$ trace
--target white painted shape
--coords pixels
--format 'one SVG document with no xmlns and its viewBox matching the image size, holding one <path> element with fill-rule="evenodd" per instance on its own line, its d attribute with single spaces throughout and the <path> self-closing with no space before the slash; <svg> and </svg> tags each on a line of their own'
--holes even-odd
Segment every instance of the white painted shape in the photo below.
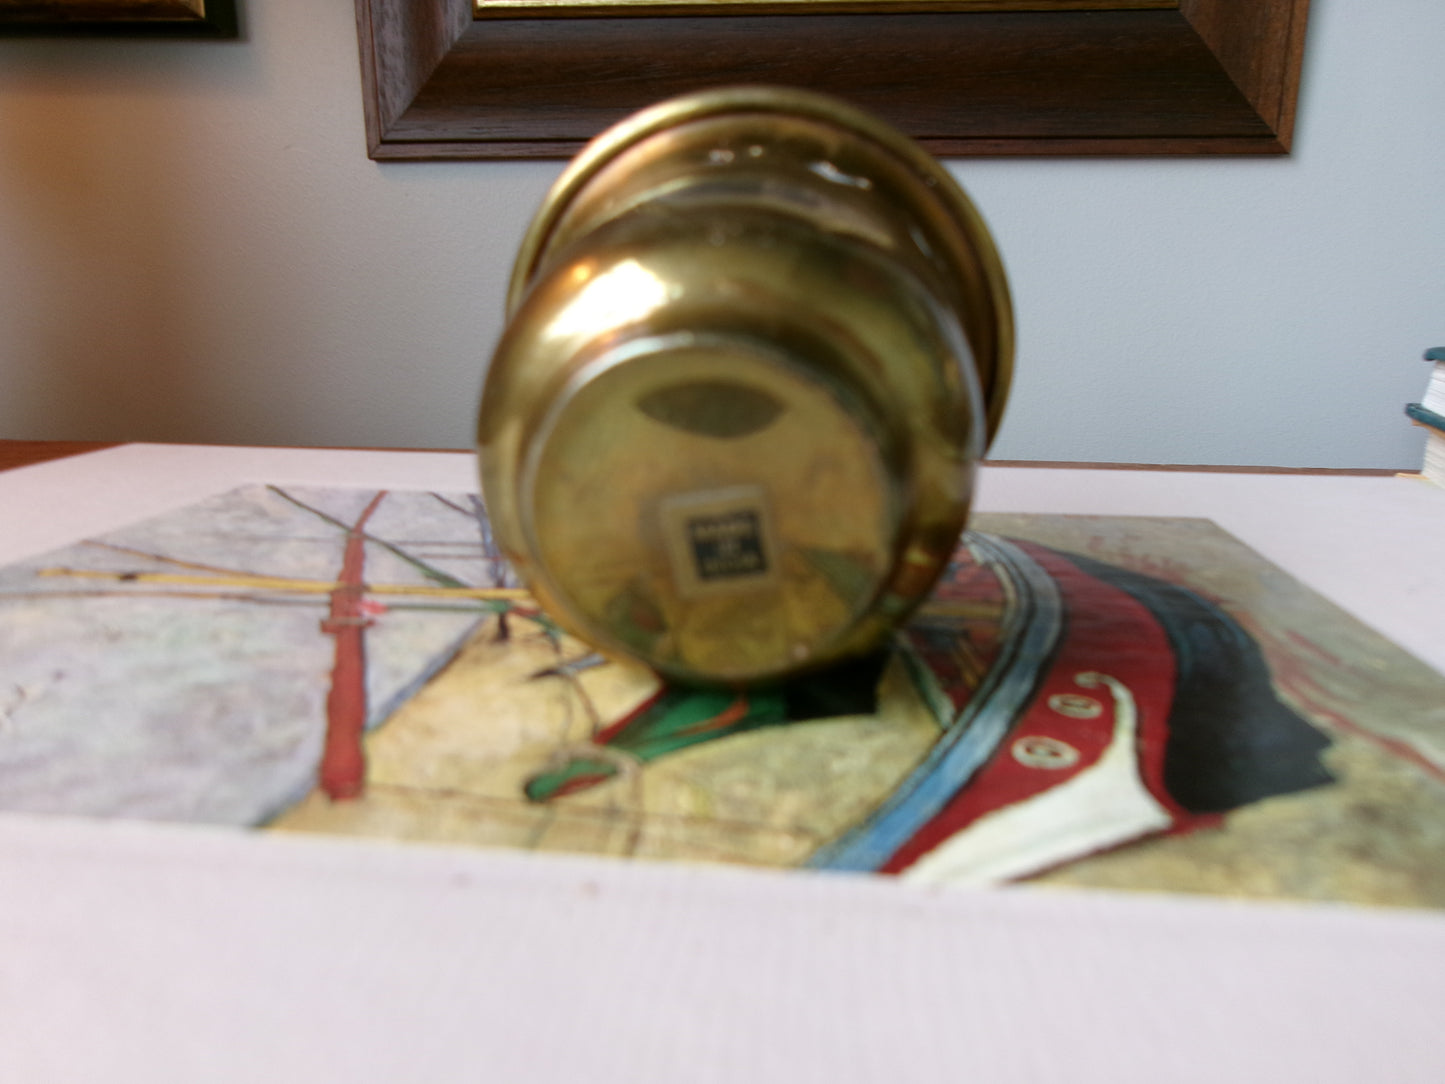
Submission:
<svg viewBox="0 0 1445 1084">
<path fill-rule="evenodd" d="M 1138 771 L 1138 709 L 1129 688 L 1108 675 L 1082 673 L 1074 679 L 1086 688 L 1104 684 L 1114 699 L 1115 733 L 1098 761 L 1070 779 L 1035 797 L 993 810 L 922 857 L 902 873 L 903 879 L 923 884 L 990 885 L 1035 873 L 1069 859 L 1094 853 L 1169 827 L 1173 819 L 1143 784 Z"/>
</svg>

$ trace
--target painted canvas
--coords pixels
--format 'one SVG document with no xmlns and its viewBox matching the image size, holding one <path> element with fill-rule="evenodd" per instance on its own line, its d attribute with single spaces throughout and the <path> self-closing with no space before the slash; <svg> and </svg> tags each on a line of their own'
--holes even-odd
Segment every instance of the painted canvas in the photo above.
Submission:
<svg viewBox="0 0 1445 1084">
<path fill-rule="evenodd" d="M 647 670 L 601 657 L 557 628 L 520 587 L 496 549 L 476 495 L 273 486 L 253 486 L 0 570 L 0 809 L 54 815 L 134 818 L 649 859 L 875 873 L 943 884 L 1034 883 L 1445 907 L 1445 680 L 1205 520 L 980 514 L 932 598 L 882 652 L 779 686 L 743 691 L 665 687 Z"/>
</svg>

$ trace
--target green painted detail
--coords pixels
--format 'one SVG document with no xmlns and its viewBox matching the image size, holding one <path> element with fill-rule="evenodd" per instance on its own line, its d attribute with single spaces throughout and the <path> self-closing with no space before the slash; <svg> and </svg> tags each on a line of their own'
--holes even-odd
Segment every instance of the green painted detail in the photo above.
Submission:
<svg viewBox="0 0 1445 1084">
<path fill-rule="evenodd" d="M 687 747 L 733 734 L 786 722 L 782 695 L 768 692 L 747 694 L 713 690 L 669 689 L 645 711 L 607 740 L 608 747 L 624 750 L 643 761 L 649 761 Z"/>
<path fill-rule="evenodd" d="M 528 800 L 535 802 L 545 802 L 556 797 L 605 782 L 618 774 L 618 767 L 610 761 L 579 756 L 569 761 L 560 768 L 539 773 L 528 780 L 524 786 L 524 792 Z"/>
<path fill-rule="evenodd" d="M 723 737 L 786 722 L 785 699 L 780 692 L 767 691 L 747 693 L 670 687 L 632 716 L 600 735 L 600 748 L 625 754 L 643 764 L 686 748 Z M 545 801 L 597 785 L 618 774 L 615 762 L 580 754 L 560 767 L 534 775 L 524 786 L 525 795 L 532 801 Z"/>
</svg>

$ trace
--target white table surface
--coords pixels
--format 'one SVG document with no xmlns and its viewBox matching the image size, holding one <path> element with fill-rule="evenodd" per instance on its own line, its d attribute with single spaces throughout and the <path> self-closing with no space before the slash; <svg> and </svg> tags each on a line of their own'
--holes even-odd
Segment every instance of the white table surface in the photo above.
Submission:
<svg viewBox="0 0 1445 1084">
<path fill-rule="evenodd" d="M 0 1081 L 916 1081 L 1445 1081 L 1445 915 L 1046 890 L 932 891 L 879 878 L 707 868 L 10 815 L 0 817 Z M 1445 490 L 1402 478 L 985 468 L 976 507 L 988 511 L 1205 516 L 1445 673 Z M 251 481 L 463 490 L 475 486 L 469 455 L 132 445 L 0 474 L 0 562 L 30 555 Z"/>
</svg>

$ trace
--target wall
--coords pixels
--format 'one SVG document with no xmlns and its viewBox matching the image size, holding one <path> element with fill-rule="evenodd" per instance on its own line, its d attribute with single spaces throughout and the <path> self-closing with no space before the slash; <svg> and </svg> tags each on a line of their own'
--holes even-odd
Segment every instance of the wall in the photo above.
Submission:
<svg viewBox="0 0 1445 1084">
<path fill-rule="evenodd" d="M 365 157 L 352 0 L 244 0 L 247 40 L 237 43 L 0 40 L 0 437 L 443 447 L 467 445 L 485 357 L 499 329 L 503 289 L 516 242 L 561 163 L 374 164 Z M 993 226 L 1011 273 L 1020 330 L 1017 389 L 994 453 L 998 458 L 1356 467 L 1418 467 L 1423 439 L 1400 412 L 1425 386 L 1422 348 L 1445 344 L 1445 11 L 1439 0 L 1314 0 L 1294 155 L 1280 159 L 958 161 L 952 166 Z"/>
</svg>

